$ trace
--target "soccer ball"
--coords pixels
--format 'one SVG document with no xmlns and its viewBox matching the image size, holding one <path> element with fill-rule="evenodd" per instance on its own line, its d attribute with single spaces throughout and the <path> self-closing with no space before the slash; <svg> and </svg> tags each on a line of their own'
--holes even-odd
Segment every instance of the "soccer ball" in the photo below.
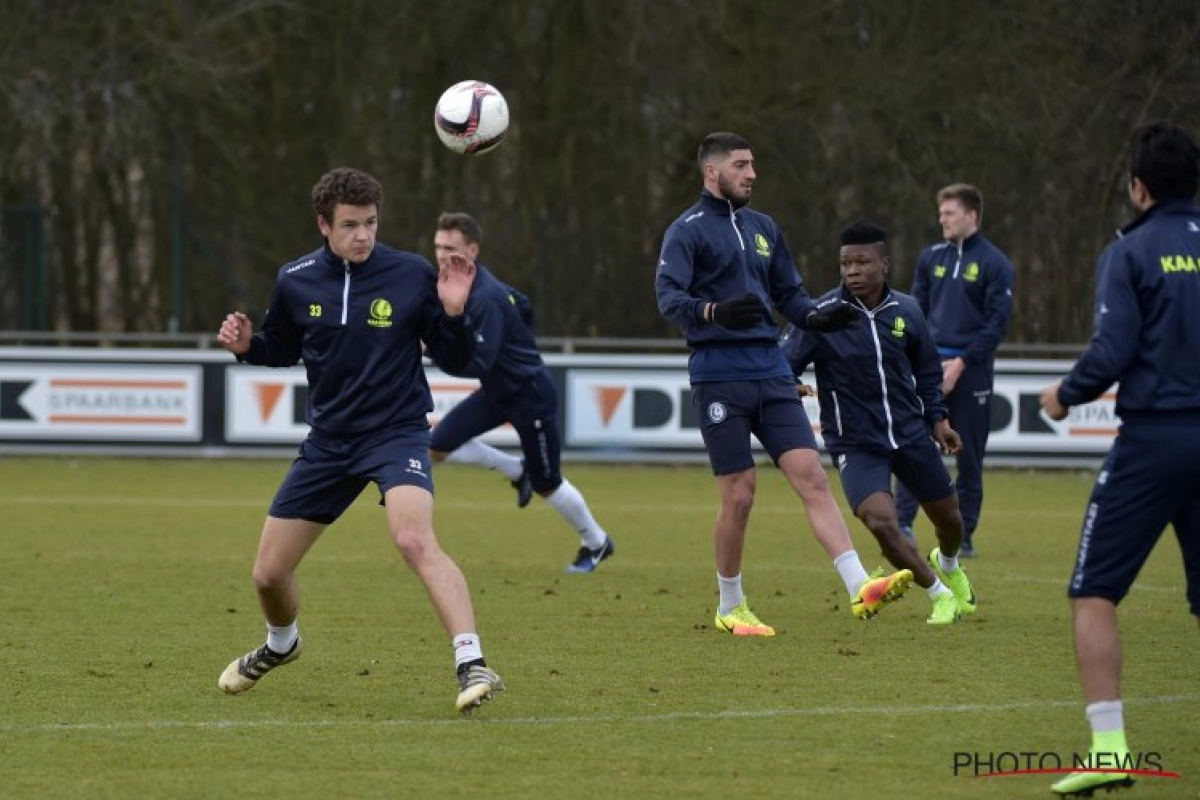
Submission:
<svg viewBox="0 0 1200 800">
<path fill-rule="evenodd" d="M 496 148 L 502 141 L 509 123 L 509 114 L 506 100 L 496 88 L 485 82 L 468 80 L 457 83 L 446 90 L 439 99 L 435 107 L 434 122 L 436 133 L 446 147 L 459 154 L 481 154 Z"/>
</svg>

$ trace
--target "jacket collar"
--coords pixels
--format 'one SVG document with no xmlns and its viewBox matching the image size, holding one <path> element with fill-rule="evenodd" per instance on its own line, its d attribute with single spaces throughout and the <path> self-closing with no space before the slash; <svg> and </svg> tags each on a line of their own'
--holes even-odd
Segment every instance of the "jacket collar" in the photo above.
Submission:
<svg viewBox="0 0 1200 800">
<path fill-rule="evenodd" d="M 1117 235 L 1123 237 L 1145 223 L 1153 217 L 1168 216 L 1195 216 L 1200 215 L 1200 208 L 1193 199 L 1169 199 L 1157 202 L 1141 213 L 1132 221 L 1118 230 Z"/>
<path fill-rule="evenodd" d="M 717 215 L 731 216 L 740 209 L 734 209 L 731 203 L 726 199 L 715 196 L 706 189 L 703 189 L 700 194 L 700 199 L 699 204 L 705 212 Z"/>
<path fill-rule="evenodd" d="M 865 309 L 865 305 L 854 295 L 850 291 L 844 284 L 840 284 L 839 289 L 839 297 L 844 301 L 856 305 Z M 870 312 L 887 305 L 892 298 L 893 293 L 890 284 L 885 281 L 879 305 L 874 309 L 866 309 Z"/>
<path fill-rule="evenodd" d="M 347 262 L 341 257 L 335 254 L 331 249 L 327 240 L 325 238 L 321 257 L 323 262 L 332 267 L 342 270 L 347 267 Z M 375 247 L 365 261 L 359 264 L 349 264 L 350 270 L 356 270 L 365 266 L 370 263 L 374 257 L 378 244 L 377 242 Z"/>
</svg>

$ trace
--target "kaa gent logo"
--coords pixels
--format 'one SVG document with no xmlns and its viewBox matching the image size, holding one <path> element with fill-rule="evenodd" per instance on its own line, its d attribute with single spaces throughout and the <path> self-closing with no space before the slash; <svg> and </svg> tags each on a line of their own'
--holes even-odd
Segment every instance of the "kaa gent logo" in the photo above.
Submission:
<svg viewBox="0 0 1200 800">
<path fill-rule="evenodd" d="M 709 420 L 715 424 L 723 422 L 727 415 L 726 407 L 720 402 L 713 402 L 708 406 L 707 413 Z"/>
</svg>

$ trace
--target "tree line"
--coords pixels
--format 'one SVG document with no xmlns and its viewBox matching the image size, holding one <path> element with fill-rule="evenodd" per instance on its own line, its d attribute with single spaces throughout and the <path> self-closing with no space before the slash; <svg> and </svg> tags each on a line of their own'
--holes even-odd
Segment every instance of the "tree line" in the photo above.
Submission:
<svg viewBox="0 0 1200 800">
<path fill-rule="evenodd" d="M 5 25 L 0 32 L 0 204 L 7 210 L 37 208 L 42 234 L 37 275 L 18 265 L 28 214 L 6 214 L 0 230 L 0 313 L 11 331 L 37 302 L 37 316 L 53 331 L 213 331 L 227 309 L 262 311 L 279 264 L 319 245 L 308 193 L 321 172 L 344 164 L 366 169 L 385 184 L 381 240 L 431 256 L 434 221 L 441 210 L 468 210 L 485 227 L 483 262 L 532 297 L 541 334 L 568 336 L 677 337 L 655 310 L 653 275 L 662 231 L 700 191 L 695 146 L 711 130 L 736 130 L 754 142 L 758 175 L 754 204 L 779 220 L 809 290 L 815 295 L 837 283 L 836 232 L 854 218 L 871 217 L 891 230 L 897 287 L 907 289 L 918 250 L 938 237 L 934 194 L 949 182 L 973 182 L 985 193 L 983 231 L 1008 253 L 1019 274 L 1010 342 L 1079 342 L 1090 331 L 1094 258 L 1131 213 L 1124 194 L 1124 154 L 1134 124 L 1165 117 L 1200 132 L 1199 5 L 1191 0 L 1099 0 L 1092 2 L 945 3 L 939 0 L 559 0 L 491 1 L 113 0 L 0 0 Z M 442 148 L 432 130 L 432 106 L 445 86 L 465 78 L 487 80 L 505 92 L 513 121 L 504 145 L 483 157 L 462 157 Z"/>
</svg>

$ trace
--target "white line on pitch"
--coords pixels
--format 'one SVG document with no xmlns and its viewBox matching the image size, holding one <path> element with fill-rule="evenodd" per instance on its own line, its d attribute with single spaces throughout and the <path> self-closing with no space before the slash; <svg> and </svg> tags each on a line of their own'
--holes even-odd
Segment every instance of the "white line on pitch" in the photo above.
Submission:
<svg viewBox="0 0 1200 800">
<path fill-rule="evenodd" d="M 474 721 L 494 726 L 543 726 L 589 724 L 651 724 L 664 722 L 786 718 L 861 715 L 905 715 L 998 713 L 1022 710 L 1054 709 L 1081 706 L 1082 700 L 1033 700 L 993 704 L 841 706 L 700 712 L 669 712 L 661 714 L 527 717 L 505 718 L 490 709 Z M 442 719 L 400 719 L 250 720 L 184 721 L 158 720 L 92 723 L 78 722 L 32 725 L 0 724 L 0 732 L 19 734 L 67 732 L 112 732 L 138 730 L 186 729 L 213 730 L 267 728 L 414 727 L 435 727 L 462 723 L 460 718 Z M 1174 705 L 1200 702 L 1200 693 L 1124 699 L 1125 703 L 1135 705 Z"/>
</svg>

